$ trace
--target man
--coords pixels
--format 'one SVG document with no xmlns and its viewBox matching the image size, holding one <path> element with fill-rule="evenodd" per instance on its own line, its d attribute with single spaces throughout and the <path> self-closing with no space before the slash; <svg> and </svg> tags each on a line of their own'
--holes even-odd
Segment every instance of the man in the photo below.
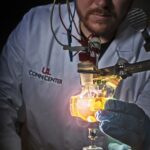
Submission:
<svg viewBox="0 0 150 150">
<path fill-rule="evenodd" d="M 27 150 L 79 150 L 90 144 L 87 135 L 87 127 L 78 122 L 77 119 L 71 116 L 69 108 L 70 102 L 70 97 L 81 91 L 79 74 L 77 72 L 77 65 L 79 61 L 78 55 L 75 55 L 71 63 L 67 52 L 63 51 L 63 47 L 57 43 L 51 30 L 49 20 L 52 8 L 50 5 L 36 7 L 30 10 L 16 28 L 10 35 L 4 49 L 0 61 L 0 116 L 1 120 L 0 125 L 0 149 L 5 150 L 21 150 L 22 146 Z M 132 0 L 76 0 L 77 12 L 74 17 L 75 22 L 83 37 L 89 37 L 91 33 L 100 38 L 104 52 L 100 59 L 98 64 L 99 68 L 110 66 L 116 64 L 119 57 L 126 59 L 129 63 L 145 60 L 150 58 L 150 54 L 145 51 L 143 47 L 143 40 L 141 34 L 136 31 L 126 23 L 125 17 L 132 4 Z M 127 144 L 137 149 L 149 150 L 149 119 L 150 115 L 149 106 L 150 91 L 149 72 L 143 72 L 132 76 L 122 81 L 116 92 L 115 97 L 118 101 L 111 101 L 113 104 L 106 104 L 107 117 L 103 112 L 98 113 L 98 117 L 101 121 L 101 129 L 104 133 L 113 137 L 122 142 L 115 144 L 115 148 L 113 144 L 107 144 L 107 136 L 102 135 L 97 140 L 97 145 L 107 149 L 128 149 Z M 66 31 L 62 25 L 58 11 L 58 6 L 56 6 L 53 13 L 53 22 L 55 35 L 61 43 L 68 44 Z M 129 111 L 127 106 L 124 111 L 129 113 L 132 109 L 134 114 L 141 114 L 139 123 L 136 115 L 133 125 L 131 119 L 127 122 L 123 122 L 124 117 L 118 117 L 117 115 L 125 112 L 119 109 L 129 104 Z M 67 5 L 62 5 L 61 17 L 66 25 L 70 24 L 67 13 Z M 120 126 L 115 124 L 111 118 L 114 119 L 114 115 L 110 116 L 112 113 L 114 104 L 116 105 L 116 120 L 120 123 L 124 130 L 120 130 Z M 136 132 L 140 128 L 140 134 L 130 139 L 130 134 L 132 130 Z M 72 35 L 81 38 L 73 24 L 72 29 Z M 72 38 L 72 45 L 81 45 L 78 41 Z M 21 129 L 26 130 L 21 142 L 20 136 L 22 135 Z M 137 104 L 136 105 L 119 101 L 120 100 Z M 72 2 L 71 9 L 74 10 L 74 5 Z M 113 133 L 108 129 L 115 129 Z M 126 129 L 129 125 L 130 130 Z M 110 126 L 114 124 L 114 128 Z M 127 135 L 124 137 L 121 135 Z"/>
</svg>

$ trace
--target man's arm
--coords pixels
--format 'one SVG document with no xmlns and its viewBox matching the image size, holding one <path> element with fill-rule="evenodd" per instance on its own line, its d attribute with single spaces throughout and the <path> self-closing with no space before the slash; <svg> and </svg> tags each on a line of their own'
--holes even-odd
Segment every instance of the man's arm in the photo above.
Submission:
<svg viewBox="0 0 150 150">
<path fill-rule="evenodd" d="M 24 54 L 23 43 L 25 34 L 23 34 L 24 30 L 22 26 L 23 23 L 20 23 L 17 27 L 10 35 L 6 44 L 3 49 L 0 59 L 0 149 L 3 150 L 21 150 L 21 140 L 18 133 L 18 125 L 19 119 L 18 121 L 19 111 L 20 109 L 23 104 L 21 92 L 22 84 L 22 76 L 23 66 Z"/>
</svg>

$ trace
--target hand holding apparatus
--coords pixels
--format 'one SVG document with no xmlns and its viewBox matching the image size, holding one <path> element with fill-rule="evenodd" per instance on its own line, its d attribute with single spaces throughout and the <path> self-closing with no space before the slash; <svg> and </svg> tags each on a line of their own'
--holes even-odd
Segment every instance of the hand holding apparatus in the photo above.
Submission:
<svg viewBox="0 0 150 150">
<path fill-rule="evenodd" d="M 150 119 L 146 115 L 143 110 L 136 105 L 137 104 L 123 102 L 118 100 L 109 100 L 106 102 L 105 109 L 105 110 L 98 112 L 97 113 L 97 119 L 101 122 L 100 125 L 100 129 L 106 134 L 128 145 L 132 147 L 133 150 L 150 150 Z"/>
</svg>

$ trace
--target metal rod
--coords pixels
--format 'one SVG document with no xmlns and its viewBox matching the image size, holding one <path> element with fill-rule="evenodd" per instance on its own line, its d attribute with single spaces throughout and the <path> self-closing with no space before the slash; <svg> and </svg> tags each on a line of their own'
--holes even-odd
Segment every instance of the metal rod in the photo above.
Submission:
<svg viewBox="0 0 150 150">
<path fill-rule="evenodd" d="M 116 65 L 105 68 L 94 70 L 86 70 L 78 69 L 78 72 L 81 73 L 95 74 L 104 75 L 104 76 L 107 75 L 120 75 L 120 71 L 121 73 L 122 71 L 130 75 L 134 73 L 136 73 L 150 70 L 150 60 L 146 60 L 144 61 L 138 62 L 131 64 L 128 63 L 122 64 L 121 65 L 117 64 Z"/>
</svg>

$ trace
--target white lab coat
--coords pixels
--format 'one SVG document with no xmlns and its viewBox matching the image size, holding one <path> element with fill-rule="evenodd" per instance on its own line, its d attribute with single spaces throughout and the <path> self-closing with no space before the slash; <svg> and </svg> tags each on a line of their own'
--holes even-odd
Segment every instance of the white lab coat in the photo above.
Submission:
<svg viewBox="0 0 150 150">
<path fill-rule="evenodd" d="M 0 61 L 0 116 L 1 120 L 0 124 L 1 128 L 0 141 L 0 145 L 5 142 L 6 148 L 0 148 L 4 150 L 21 150 L 20 137 L 17 135 L 15 126 L 18 121 L 25 121 L 27 141 L 30 146 L 25 150 L 81 150 L 83 146 L 86 146 L 90 144 L 87 137 L 87 126 L 76 120 L 70 115 L 69 104 L 70 96 L 74 95 L 80 92 L 81 88 L 79 74 L 77 73 L 78 55 L 74 57 L 73 62 L 70 62 L 68 52 L 63 50 L 63 47 L 56 42 L 50 28 L 50 21 L 51 5 L 47 5 L 45 6 L 41 6 L 31 9 L 23 18 L 23 19 L 9 37 L 2 54 Z M 140 61 L 150 59 L 150 53 L 144 51 L 143 44 L 143 40 L 141 34 L 135 31 L 130 27 L 124 25 L 120 30 L 117 36 L 99 62 L 99 68 L 107 67 L 116 64 L 119 56 L 124 58 L 131 63 Z M 115 97 L 119 100 L 137 103 L 146 113 L 150 118 L 150 71 L 138 73 L 122 81 L 116 92 Z M 53 19 L 54 28 L 56 35 L 62 43 L 67 43 L 67 37 L 66 32 L 59 19 L 58 10 L 56 6 Z M 62 5 L 62 17 L 67 27 L 69 23 L 68 20 L 66 5 Z M 97 145 L 105 145 L 105 137 L 101 136 L 97 141 Z M 72 35 L 79 37 L 73 25 Z M 72 45 L 80 45 L 74 38 Z M 76 22 L 78 22 L 78 16 L 75 15 Z"/>
</svg>

